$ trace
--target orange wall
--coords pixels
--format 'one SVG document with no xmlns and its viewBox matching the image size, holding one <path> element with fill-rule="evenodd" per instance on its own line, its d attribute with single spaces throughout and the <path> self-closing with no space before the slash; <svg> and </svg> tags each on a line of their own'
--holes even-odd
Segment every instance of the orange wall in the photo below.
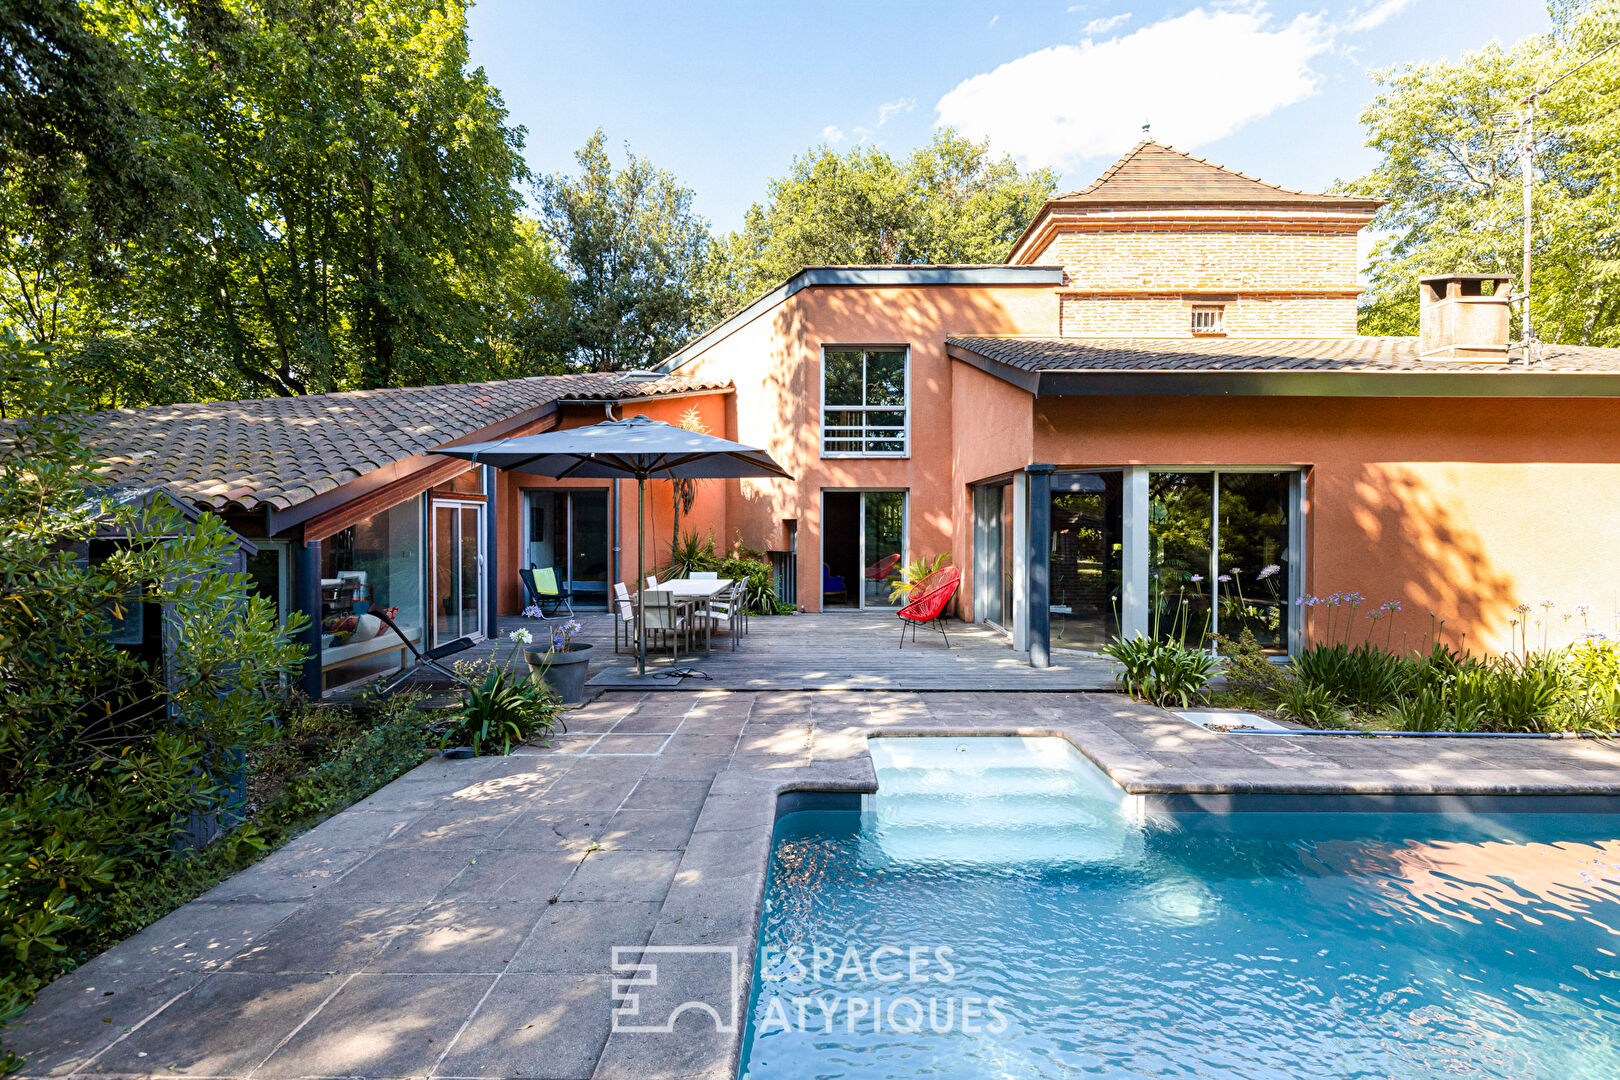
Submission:
<svg viewBox="0 0 1620 1080">
<path fill-rule="evenodd" d="M 795 477 L 795 481 L 743 481 L 730 486 L 728 520 L 750 547 L 786 549 L 785 518 L 798 520 L 799 602 L 811 612 L 820 608 L 820 493 L 825 489 L 888 488 L 910 491 L 908 559 L 951 551 L 959 565 L 968 561 L 971 535 L 963 532 L 957 457 L 964 444 L 956 432 L 953 381 L 962 367 L 945 356 L 944 337 L 953 333 L 1014 334 L 1051 333 L 1057 322 L 1057 297 L 1049 286 L 812 287 L 801 291 L 710 346 L 677 371 L 683 375 L 731 380 L 737 388 L 732 404 L 736 440 L 764 448 Z M 911 454 L 905 459 L 822 458 L 820 454 L 821 351 L 824 346 L 910 345 Z M 1010 430 L 1027 429 L 1027 419 Z"/>
<path fill-rule="evenodd" d="M 1391 598 L 1402 601 L 1393 639 L 1420 645 L 1429 631 L 1429 610 L 1446 619 L 1446 639 L 1495 652 L 1509 647 L 1515 604 L 1531 604 L 1531 644 L 1539 642 L 1544 599 L 1566 611 L 1590 603 L 1592 629 L 1613 630 L 1620 576 L 1612 553 L 1620 530 L 1620 415 L 1609 401 L 1574 399 L 1376 399 L 1049 398 L 1035 402 L 1035 458 L 1060 465 L 1277 464 L 1309 467 L 1306 590 L 1316 594 L 1359 590 L 1375 606 Z M 1582 619 L 1548 618 L 1548 642 L 1566 642 L 1582 629 Z"/>
</svg>

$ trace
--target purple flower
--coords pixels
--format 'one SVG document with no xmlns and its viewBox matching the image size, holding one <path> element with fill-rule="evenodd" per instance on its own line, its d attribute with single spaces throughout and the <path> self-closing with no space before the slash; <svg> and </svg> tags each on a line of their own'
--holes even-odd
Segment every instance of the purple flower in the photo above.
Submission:
<svg viewBox="0 0 1620 1080">
<path fill-rule="evenodd" d="M 1202 574 L 1191 574 L 1188 580 L 1192 583 L 1200 583 L 1205 580 Z"/>
<path fill-rule="evenodd" d="M 1279 573 L 1281 569 L 1280 565 L 1276 564 L 1269 564 L 1261 570 L 1257 576 L 1260 579 L 1264 579 Z"/>
<path fill-rule="evenodd" d="M 1222 574 L 1217 577 L 1216 581 L 1223 583 L 1230 582 L 1232 579 L 1229 574 Z"/>
<path fill-rule="evenodd" d="M 1513 612 L 1522 615 L 1527 614 L 1530 610 L 1530 605 L 1521 603 L 1513 608 Z"/>
</svg>

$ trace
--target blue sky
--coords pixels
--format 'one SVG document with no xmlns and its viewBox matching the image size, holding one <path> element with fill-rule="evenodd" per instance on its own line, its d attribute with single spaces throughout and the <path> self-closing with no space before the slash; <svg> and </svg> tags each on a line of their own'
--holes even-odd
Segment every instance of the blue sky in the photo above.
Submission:
<svg viewBox="0 0 1620 1080">
<path fill-rule="evenodd" d="M 938 122 L 948 120 L 1030 164 L 1058 167 L 1064 188 L 1083 186 L 1135 141 L 1145 119 L 1159 140 L 1282 185 L 1313 190 L 1364 171 L 1372 162 L 1356 118 L 1374 91 L 1367 71 L 1395 64 L 1453 57 L 1497 39 L 1507 44 L 1548 27 L 1539 0 L 1474 0 L 1462 5 L 1419 0 L 1343 0 L 1328 6 L 1275 2 L 1169 4 L 1116 0 L 997 3 L 823 2 L 810 3 L 479 0 L 471 12 L 472 56 L 503 92 L 514 122 L 527 126 L 527 157 L 536 172 L 572 171 L 572 153 L 600 125 L 617 153 L 625 143 L 696 190 L 696 208 L 720 230 L 735 228 L 770 177 L 785 173 L 793 156 L 818 143 L 876 142 L 897 155 L 927 141 Z"/>
</svg>

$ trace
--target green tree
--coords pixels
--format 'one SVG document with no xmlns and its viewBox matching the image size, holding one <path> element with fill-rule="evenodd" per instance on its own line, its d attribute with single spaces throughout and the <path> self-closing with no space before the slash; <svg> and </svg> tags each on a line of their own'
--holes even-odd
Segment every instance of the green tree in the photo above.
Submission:
<svg viewBox="0 0 1620 1080">
<path fill-rule="evenodd" d="M 1360 328 L 1363 333 L 1408 335 L 1417 333 L 1417 277 L 1442 272 L 1497 272 L 1521 276 L 1522 178 L 1517 139 L 1521 100 L 1532 90 L 1553 81 L 1620 36 L 1616 4 L 1606 2 L 1594 5 L 1554 4 L 1554 32 L 1526 39 L 1507 49 L 1495 43 L 1456 62 L 1409 65 L 1374 73 L 1380 91 L 1361 118 L 1381 159 L 1373 171 L 1341 189 L 1389 200 L 1372 225 L 1391 234 L 1374 253 L 1369 288 L 1362 301 Z M 1539 340 L 1620 346 L 1620 157 L 1613 151 L 1620 137 L 1620 50 L 1573 73 L 1540 100 L 1536 116 L 1536 174 L 1533 179 L 1533 271 L 1531 309 Z"/>
<path fill-rule="evenodd" d="M 742 229 L 721 241 L 723 255 L 707 276 L 711 301 L 718 312 L 735 307 L 809 265 L 860 264 L 988 263 L 1001 261 L 1055 187 L 1056 175 L 1047 169 L 1023 173 L 1009 157 L 994 158 L 986 141 L 976 143 L 947 128 L 901 162 L 875 146 L 855 147 L 841 154 L 824 145 L 794 160 L 788 176 L 771 180 L 765 203 L 751 206 Z"/>
<path fill-rule="evenodd" d="M 516 283 L 500 281 L 518 237 L 523 128 L 510 126 L 500 96 L 468 61 L 465 3 L 436 0 L 161 0 L 153 4 L 90 0 L 90 23 L 116 53 L 130 106 L 143 123 L 143 142 L 172 183 L 163 200 L 164 227 L 119 248 L 113 273 L 91 274 L 73 258 L 38 260 L 50 287 L 31 291 L 55 299 L 61 362 L 77 369 L 105 405 L 241 394 L 288 394 L 478 378 L 500 369 L 505 343 L 490 336 L 504 321 L 486 305 L 509 296 Z M 0 289 L 7 320 L 39 333 L 40 318 L 28 319 L 30 291 L 13 276 Z"/>
<path fill-rule="evenodd" d="M 574 368 L 604 371 L 626 370 L 659 362 L 696 331 L 703 311 L 699 287 L 711 246 L 707 222 L 692 211 L 692 193 L 672 174 L 627 151 L 625 167 L 615 170 L 606 150 L 606 137 L 599 128 L 575 155 L 581 171 L 577 178 L 550 174 L 537 182 L 544 227 L 557 249 L 567 276 L 568 309 L 551 330 L 549 350 L 566 357 Z"/>
<path fill-rule="evenodd" d="M 246 575 L 220 572 L 237 538 L 211 513 L 192 524 L 161 500 L 147 507 L 120 505 L 99 493 L 94 456 L 79 440 L 82 406 L 78 385 L 42 349 L 30 348 L 8 332 L 0 335 L 0 408 L 7 420 L 0 442 L 0 956 L 0 1020 L 18 1011 L 40 985 L 82 959 L 117 891 L 173 857 L 176 834 L 192 815 L 218 815 L 231 803 L 227 778 L 266 730 L 280 676 L 294 672 L 303 648 L 293 643 L 301 616 L 278 628 L 272 603 L 248 596 Z M 142 615 L 162 618 L 174 649 L 161 659 L 144 659 L 111 643 L 109 620 Z M 149 538 L 121 545 L 99 539 L 110 531 Z"/>
</svg>

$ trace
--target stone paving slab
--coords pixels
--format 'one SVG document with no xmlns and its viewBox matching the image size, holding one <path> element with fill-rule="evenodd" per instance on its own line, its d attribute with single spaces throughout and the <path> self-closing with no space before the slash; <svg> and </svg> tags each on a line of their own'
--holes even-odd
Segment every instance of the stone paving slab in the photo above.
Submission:
<svg viewBox="0 0 1620 1080">
<path fill-rule="evenodd" d="M 1584 794 L 1620 800 L 1620 754 L 1611 742 L 1243 736 L 1211 732 L 1161 711 L 1104 693 L 889 692 L 609 692 L 570 714 L 571 736 L 503 758 L 429 762 L 45 989 L 7 1041 L 29 1058 L 23 1076 L 185 1076 L 257 1080 L 303 1077 L 531 1078 L 537 1080 L 732 1078 L 741 1030 L 717 1031 L 710 1016 L 684 1012 L 669 1033 L 611 1031 L 616 982 L 638 978 L 636 964 L 658 964 L 661 987 L 634 986 L 643 1016 L 694 997 L 744 1009 L 778 797 L 789 791 L 873 791 L 868 736 L 1051 735 L 1066 738 L 1134 795 L 1218 809 L 1233 799 L 1277 799 L 1276 808 L 1319 809 L 1345 793 L 1453 797 Z M 686 958 L 735 955 L 736 974 Z"/>
</svg>

